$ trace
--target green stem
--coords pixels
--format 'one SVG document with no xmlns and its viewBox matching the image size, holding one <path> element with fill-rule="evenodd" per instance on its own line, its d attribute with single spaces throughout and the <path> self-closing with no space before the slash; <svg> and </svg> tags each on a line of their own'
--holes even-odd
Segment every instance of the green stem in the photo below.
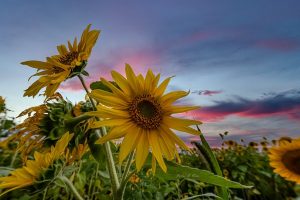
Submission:
<svg viewBox="0 0 300 200">
<path fill-rule="evenodd" d="M 10 166 L 12 169 L 15 162 L 17 155 L 18 155 L 18 151 L 16 150 L 12 158 L 10 165 Z"/>
<path fill-rule="evenodd" d="M 131 166 L 134 153 L 135 152 L 131 152 L 127 160 L 127 162 L 125 166 L 124 172 L 121 179 L 120 187 L 118 191 L 118 195 L 120 199 L 123 199 L 123 195 L 124 195 L 125 188 L 129 179 L 132 174 L 129 174 L 130 168 Z"/>
<path fill-rule="evenodd" d="M 68 119 L 64 121 L 66 126 L 68 126 L 72 127 L 81 122 L 90 118 L 92 117 L 90 116 L 84 115 L 80 115 L 80 116 Z"/>
<path fill-rule="evenodd" d="M 63 176 L 59 176 L 58 178 L 64 182 L 71 190 L 75 197 L 79 200 L 84 200 L 78 192 L 73 184 L 67 177 Z"/>
<path fill-rule="evenodd" d="M 108 161 L 107 159 L 108 168 L 111 180 L 114 199 L 119 199 L 117 192 L 120 186 L 119 180 L 117 174 L 115 165 L 112 153 L 109 142 L 107 142 L 103 145 L 105 146 L 105 151 Z M 100 129 L 96 129 L 96 131 L 98 138 L 102 137 L 107 134 L 106 129 L 105 127 L 101 127 Z M 89 94 L 89 90 L 86 85 L 84 80 L 81 75 L 77 75 L 80 80 L 84 89 L 85 89 L 86 93 Z M 94 110 L 95 111 L 97 110 L 96 106 L 93 100 L 90 96 L 88 96 Z M 102 119 L 96 118 L 96 120 L 100 120 Z"/>
<path fill-rule="evenodd" d="M 127 174 L 128 175 L 130 169 L 130 165 L 131 166 L 134 153 L 135 152 L 131 152 L 129 156 L 125 167 L 124 172 L 122 176 L 121 183 L 122 184 L 126 178 Z"/>
<path fill-rule="evenodd" d="M 46 200 L 47 192 L 48 192 L 48 188 L 46 188 L 43 193 L 43 199 L 41 200 Z"/>
</svg>

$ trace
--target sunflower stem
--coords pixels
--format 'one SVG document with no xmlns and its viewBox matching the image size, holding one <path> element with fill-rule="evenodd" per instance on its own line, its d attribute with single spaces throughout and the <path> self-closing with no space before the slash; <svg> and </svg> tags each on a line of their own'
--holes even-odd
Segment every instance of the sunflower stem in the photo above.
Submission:
<svg viewBox="0 0 300 200">
<path fill-rule="evenodd" d="M 109 142 L 105 142 L 107 143 L 104 143 L 106 156 L 107 156 L 107 160 L 108 168 L 111 180 L 112 186 L 113 195 L 115 200 L 118 199 L 120 199 L 118 195 L 118 191 L 120 187 L 120 185 L 118 177 L 116 170 L 116 168 L 113 157 L 111 149 Z M 101 129 L 96 129 L 96 131 L 98 138 L 102 137 L 107 134 L 106 132 L 106 128 L 104 127 L 99 128 Z M 81 75 L 78 75 L 79 80 L 81 81 L 82 85 L 88 95 L 90 93 L 88 88 L 87 87 L 83 78 Z M 89 95 L 88 97 L 92 105 L 94 111 L 98 110 L 97 109 L 95 104 L 93 100 Z M 101 120 L 98 118 L 96 118 L 97 121 Z M 97 133 L 101 132 L 100 133 L 100 134 Z"/>
<path fill-rule="evenodd" d="M 128 174 L 131 166 L 134 153 L 135 152 L 131 152 L 127 160 L 126 166 L 125 167 L 124 172 L 122 176 L 121 183 L 122 184 L 126 178 L 126 177 Z"/>
<path fill-rule="evenodd" d="M 118 196 L 120 196 L 120 199 L 123 199 L 123 197 L 126 185 L 129 179 L 132 174 L 129 174 L 130 168 L 131 166 L 134 153 L 135 152 L 131 152 L 127 160 L 127 162 L 125 166 L 124 173 L 123 172 L 120 184 L 120 188 L 118 190 Z"/>
<path fill-rule="evenodd" d="M 13 156 L 10 164 L 10 168 L 13 168 L 15 162 L 18 154 L 19 153 L 18 150 L 16 150 Z"/>
<path fill-rule="evenodd" d="M 85 115 L 80 115 L 80 116 L 72 118 L 65 120 L 65 124 L 68 126 L 71 126 L 72 127 L 81 122 L 90 118 L 92 117 Z"/>
<path fill-rule="evenodd" d="M 58 178 L 66 184 L 71 190 L 75 197 L 79 200 L 84 200 L 78 192 L 74 185 L 73 184 L 67 177 L 63 176 L 59 176 Z"/>
</svg>

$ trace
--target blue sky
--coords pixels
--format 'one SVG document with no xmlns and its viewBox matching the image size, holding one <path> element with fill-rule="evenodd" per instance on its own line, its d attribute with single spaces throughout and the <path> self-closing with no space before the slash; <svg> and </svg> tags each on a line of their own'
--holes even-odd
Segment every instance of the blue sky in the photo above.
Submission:
<svg viewBox="0 0 300 200">
<path fill-rule="evenodd" d="M 93 28 L 102 30 L 100 38 L 94 49 L 87 68 L 91 75 L 89 82 L 96 80 L 101 76 L 109 77 L 109 70 L 114 69 L 124 72 L 124 63 L 129 63 L 139 72 L 145 72 L 149 66 L 164 76 L 177 75 L 170 84 L 170 89 L 191 90 L 191 95 L 183 102 L 201 105 L 203 109 L 186 115 L 205 121 L 202 130 L 214 145 L 219 143 L 217 134 L 228 130 L 232 139 L 260 140 L 264 135 L 271 139 L 285 135 L 297 137 L 300 132 L 300 57 L 300 1 L 276 1 L 272 0 L 258 1 L 184 1 L 129 1 L 125 3 L 120 1 L 37 1 L 5 0 L 0 2 L 0 41 L 1 77 L 0 94 L 6 98 L 8 107 L 15 112 L 9 112 L 9 116 L 15 116 L 25 108 L 39 104 L 43 101 L 43 97 L 31 98 L 23 98 L 23 92 L 32 82 L 27 80 L 35 71 L 19 64 L 26 60 L 42 60 L 47 56 L 56 54 L 56 46 L 78 37 L 87 24 L 91 23 Z M 74 102 L 82 100 L 84 95 L 77 80 L 71 80 L 64 83 L 60 92 Z M 188 141 L 196 138 L 181 135 Z"/>
</svg>

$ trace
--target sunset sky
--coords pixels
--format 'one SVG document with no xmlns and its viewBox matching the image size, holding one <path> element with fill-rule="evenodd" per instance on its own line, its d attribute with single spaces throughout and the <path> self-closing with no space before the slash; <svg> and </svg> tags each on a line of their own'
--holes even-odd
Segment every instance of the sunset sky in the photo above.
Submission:
<svg viewBox="0 0 300 200">
<path fill-rule="evenodd" d="M 87 69 L 90 74 L 88 82 L 96 81 L 100 76 L 110 78 L 109 71 L 114 69 L 123 73 L 125 63 L 129 63 L 138 72 L 144 73 L 149 67 L 166 77 L 175 75 L 168 90 L 190 90 L 191 94 L 180 103 L 200 105 L 202 109 L 184 115 L 203 121 L 202 130 L 212 145 L 220 144 L 219 133 L 229 131 L 229 139 L 238 139 L 243 138 L 247 141 L 260 140 L 263 136 L 273 139 L 282 136 L 300 137 L 300 1 L 276 1 L 272 0 L 242 1 L 203 1 L 197 0 L 181 1 L 177 0 L 167 1 L 92 1 L 63 1 L 3 0 L 0 4 L 0 49 L 1 75 L 0 94 L 6 98 L 8 108 L 14 111 L 8 113 L 12 117 L 28 107 L 42 104 L 43 97 L 23 98 L 23 92 L 34 80 L 27 80 L 35 71 L 19 63 L 26 60 L 41 60 L 50 55 L 56 54 L 56 46 L 80 36 L 83 29 L 90 23 L 93 28 L 102 30 L 101 35 L 92 53 Z M 76 102 L 84 99 L 84 94 L 77 78 L 64 82 L 59 91 L 71 101 Z M 188 142 L 199 138 L 180 134 Z"/>
</svg>

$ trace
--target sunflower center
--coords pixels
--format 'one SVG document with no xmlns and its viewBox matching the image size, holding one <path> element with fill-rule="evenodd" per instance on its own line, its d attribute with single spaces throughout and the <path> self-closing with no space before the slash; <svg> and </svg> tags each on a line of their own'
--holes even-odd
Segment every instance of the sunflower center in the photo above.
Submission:
<svg viewBox="0 0 300 200">
<path fill-rule="evenodd" d="M 78 57 L 79 53 L 75 51 L 74 52 L 70 52 L 65 55 L 64 55 L 59 58 L 59 62 L 66 65 L 70 65 L 72 62 L 73 61 Z"/>
<path fill-rule="evenodd" d="M 293 172 L 299 174 L 300 176 L 300 150 L 293 150 L 291 151 L 287 151 L 284 155 L 283 154 L 282 161 L 286 168 Z"/>
<path fill-rule="evenodd" d="M 139 126 L 145 129 L 155 129 L 159 127 L 161 123 L 162 119 L 162 110 L 160 104 L 150 95 L 141 95 L 143 96 L 136 97 L 131 103 L 129 107 L 129 113 L 131 117 L 132 120 Z"/>
</svg>

